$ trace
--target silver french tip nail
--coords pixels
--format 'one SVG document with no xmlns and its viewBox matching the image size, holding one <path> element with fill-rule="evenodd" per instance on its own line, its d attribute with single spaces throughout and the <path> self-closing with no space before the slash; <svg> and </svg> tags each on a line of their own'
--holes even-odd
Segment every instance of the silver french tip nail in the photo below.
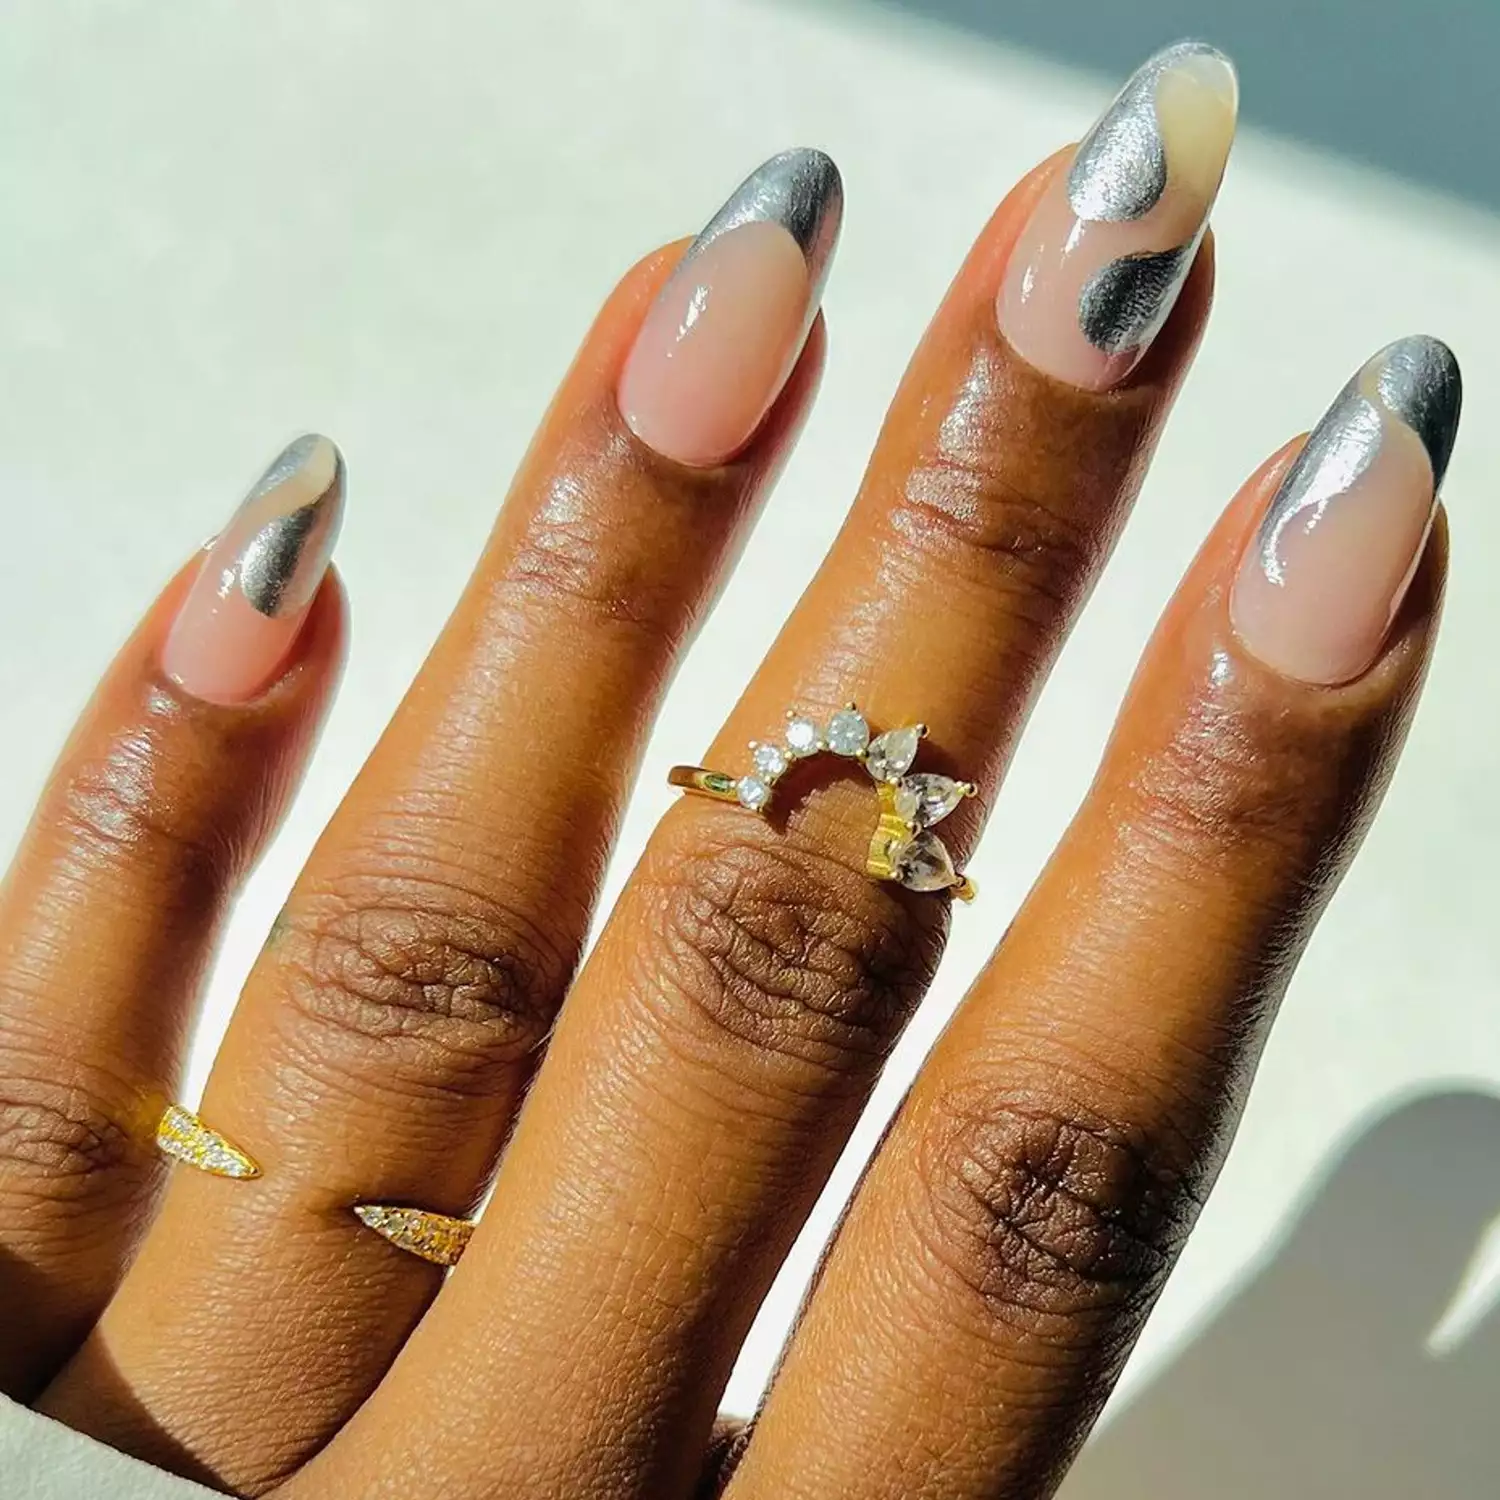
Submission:
<svg viewBox="0 0 1500 1500">
<path fill-rule="evenodd" d="M 799 147 L 768 159 L 738 187 L 700 233 L 684 257 L 684 264 L 712 241 L 731 230 L 756 221 L 778 222 L 793 236 L 806 258 L 812 291 L 811 305 L 816 306 L 837 244 L 843 211 L 843 187 L 838 168 L 830 157 L 817 149 Z"/>
<path fill-rule="evenodd" d="M 342 518 L 345 486 L 345 464 L 336 444 L 324 436 L 309 433 L 292 442 L 262 475 L 244 501 L 231 525 L 247 538 L 238 553 L 237 584 L 253 609 L 274 619 L 295 613 L 309 605 L 326 571 Z"/>
<path fill-rule="evenodd" d="M 1150 58 L 1131 77 L 1082 142 L 1069 172 L 1067 188 L 1070 205 L 1080 219 L 1093 222 L 1124 222 L 1142 218 L 1160 201 L 1168 182 L 1167 156 L 1156 108 L 1157 85 L 1163 73 L 1180 67 L 1216 61 L 1225 69 L 1225 86 L 1237 99 L 1237 76 L 1229 57 L 1205 42 L 1189 40 L 1170 45 Z"/>
<path fill-rule="evenodd" d="M 1456 439 L 1462 407 L 1462 381 L 1459 363 L 1448 345 L 1429 335 L 1415 335 L 1399 340 L 1377 354 L 1368 367 L 1375 375 L 1376 390 L 1386 407 L 1422 440 L 1431 462 L 1436 490 L 1442 485 Z"/>
<path fill-rule="evenodd" d="M 1355 373 L 1316 426 L 1269 505 L 1259 535 L 1262 567 L 1272 583 L 1284 582 L 1280 539 L 1294 523 L 1302 525 L 1308 515 L 1318 516 L 1370 469 L 1379 455 L 1386 435 L 1382 410 L 1415 432 L 1428 453 L 1434 477 L 1434 496 L 1441 485 L 1456 438 L 1462 401 L 1461 378 L 1457 359 L 1443 342 L 1422 334 L 1400 340 L 1377 353 Z"/>
</svg>

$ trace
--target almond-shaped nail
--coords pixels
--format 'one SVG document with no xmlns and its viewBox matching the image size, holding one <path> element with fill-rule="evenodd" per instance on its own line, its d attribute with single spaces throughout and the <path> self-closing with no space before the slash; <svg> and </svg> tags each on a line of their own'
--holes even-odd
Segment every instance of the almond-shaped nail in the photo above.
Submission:
<svg viewBox="0 0 1500 1500">
<path fill-rule="evenodd" d="M 1134 368 L 1164 324 L 1193 265 L 1233 142 L 1238 102 L 1237 78 L 1230 59 L 1204 42 L 1186 41 L 1165 49 L 1139 68 L 1080 145 L 1068 170 L 1050 183 L 1017 240 L 997 298 L 997 315 L 1002 335 L 1035 367 L 1074 386 L 1101 392 L 1116 385 Z"/>
<path fill-rule="evenodd" d="M 801 148 L 773 157 L 746 179 L 694 241 L 646 317 L 623 370 L 617 391 L 621 413 L 638 438 L 662 455 L 690 466 L 711 466 L 735 456 L 753 436 L 790 375 L 816 315 L 840 228 L 843 196 L 839 173 L 831 159 L 819 151 Z"/>
<path fill-rule="evenodd" d="M 1232 621 L 1244 645 L 1263 662 L 1287 676 L 1317 685 L 1336 685 L 1359 677 L 1377 658 L 1422 554 L 1458 429 L 1462 396 L 1460 369 L 1450 349 L 1435 338 L 1415 335 L 1388 346 L 1361 368 L 1326 413 L 1280 485 L 1240 566 L 1231 598 Z"/>
<path fill-rule="evenodd" d="M 329 563 L 344 509 L 345 469 L 340 451 L 326 436 L 306 435 L 290 444 L 260 478 L 212 545 L 168 632 L 162 655 L 163 670 L 190 695 L 220 704 L 241 704 L 261 694 L 283 671 Z"/>
</svg>

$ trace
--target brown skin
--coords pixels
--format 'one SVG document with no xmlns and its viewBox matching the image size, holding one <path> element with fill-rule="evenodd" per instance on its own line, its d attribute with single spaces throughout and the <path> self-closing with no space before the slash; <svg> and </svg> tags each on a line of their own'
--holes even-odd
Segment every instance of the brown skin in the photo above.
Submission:
<svg viewBox="0 0 1500 1500">
<path fill-rule="evenodd" d="M 821 326 L 765 429 L 733 464 L 695 473 L 647 454 L 622 425 L 612 393 L 636 326 L 674 260 L 668 251 L 632 270 L 601 314 L 529 454 L 471 586 L 396 718 L 309 862 L 246 988 L 205 1097 L 204 1114 L 264 1164 L 253 1184 L 178 1173 L 139 1257 L 91 1336 L 81 1337 L 119 1271 L 123 1234 L 92 1297 L 47 1320 L 11 1378 L 29 1392 L 81 1341 L 41 1408 L 119 1446 L 242 1493 L 322 1500 L 420 1492 L 682 1500 L 727 1481 L 731 1498 L 1048 1495 L 1104 1399 L 1212 1180 L 1275 1001 L 1386 780 L 1421 678 L 1444 572 L 1440 527 L 1383 659 L 1360 681 L 1333 691 L 1290 684 L 1248 659 L 1227 625 L 1226 588 L 1287 454 L 1249 484 L 1195 562 L 1144 662 L 1097 784 L 1021 915 L 925 1069 L 853 1205 L 753 1436 L 714 1429 L 716 1403 L 747 1327 L 940 958 L 947 902 L 870 881 L 862 869 L 874 802 L 863 776 L 802 767 L 769 820 L 686 798 L 663 821 L 581 975 L 572 975 L 621 806 L 662 687 L 807 408 L 821 358 Z M 1057 158 L 1023 181 L 987 226 L 917 351 L 836 545 L 704 761 L 729 766 L 793 704 L 823 714 L 853 696 L 878 726 L 928 721 L 923 764 L 976 779 L 982 791 L 943 828 L 960 861 L 972 848 L 1036 693 L 1121 528 L 1208 313 L 1213 251 L 1206 247 L 1165 332 L 1124 388 L 1095 396 L 1044 379 L 996 334 L 992 300 L 1012 242 Z M 351 1203 L 394 1200 L 465 1212 L 483 1192 L 505 1147 L 493 1197 L 462 1265 L 446 1283 L 354 1222 Z M 73 941 L 173 965 L 176 1038 L 212 937 L 212 918 L 171 917 L 154 935 L 103 905 Z M 0 952 L 52 940 L 34 859 L 12 881 Z M 169 745 L 151 788 L 231 774 L 192 741 Z M 115 671 L 151 684 L 160 610 Z M 263 812 L 285 775 L 238 765 L 232 785 Z M 153 1183 L 141 1121 L 99 1108 Z M 145 1037 L 155 1018 L 126 974 L 114 1006 Z M 36 1259 L 55 1279 L 81 1247 L 56 1230 Z M 213 887 L 226 892 L 256 843 L 244 836 Z M 169 1089 L 175 1052 L 129 1068 Z M 131 733 L 128 691 L 94 740 Z M 70 839 L 51 800 L 32 842 Z M 565 991 L 569 995 L 518 1120 L 517 1108 Z M 70 749 L 58 776 L 66 787 L 90 761 Z M 98 1044 L 58 1035 L 69 1057 Z"/>
<path fill-rule="evenodd" d="M 252 1143 L 265 1175 L 238 1195 L 194 1172 L 176 1174 L 151 1238 L 95 1333 L 43 1401 L 49 1411 L 158 1463 L 261 1491 L 323 1445 L 375 1386 L 443 1281 L 438 1268 L 392 1250 L 350 1215 L 353 1202 L 419 1203 L 445 1213 L 467 1213 L 485 1190 L 516 1106 L 570 980 L 646 732 L 672 666 L 809 407 L 827 345 L 820 323 L 778 412 L 741 459 L 709 472 L 671 466 L 628 437 L 611 395 L 639 322 L 683 246 L 636 266 L 607 303 L 541 427 L 469 586 L 414 685 L 312 855 L 249 979 L 206 1089 L 201 1112 L 232 1139 Z"/>
<path fill-rule="evenodd" d="M 155 1121 L 176 1087 L 199 990 L 230 904 L 294 793 L 342 662 L 345 605 L 336 579 L 323 588 L 298 643 L 298 660 L 257 704 L 234 710 L 182 699 L 161 677 L 155 663 L 162 638 L 198 566 L 196 559 L 164 591 L 112 665 L 75 728 L 0 893 L 0 1297 L 6 1333 L 0 1344 L 0 1389 L 23 1400 L 34 1395 L 77 1347 L 104 1308 L 154 1212 L 167 1173 L 152 1143 Z"/>
</svg>

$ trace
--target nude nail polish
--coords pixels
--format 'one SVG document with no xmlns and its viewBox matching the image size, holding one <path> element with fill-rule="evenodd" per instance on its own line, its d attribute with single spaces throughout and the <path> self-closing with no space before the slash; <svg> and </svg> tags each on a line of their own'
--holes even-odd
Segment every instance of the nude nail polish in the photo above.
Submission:
<svg viewBox="0 0 1500 1500">
<path fill-rule="evenodd" d="M 688 466 L 712 466 L 735 456 L 753 436 L 790 375 L 813 323 L 838 237 L 842 211 L 842 184 L 835 164 L 821 152 L 800 148 L 772 158 L 753 173 L 734 193 L 692 244 L 646 317 L 623 370 L 617 391 L 620 410 L 636 437 L 659 453 Z"/>
<path fill-rule="evenodd" d="M 307 435 L 289 445 L 258 481 L 212 545 L 169 630 L 162 652 L 163 669 L 187 694 L 215 703 L 236 704 L 252 700 L 272 684 L 283 670 L 328 566 L 344 508 L 345 469 L 339 449 L 326 437 Z"/>
<path fill-rule="evenodd" d="M 1049 184 L 1015 245 L 996 303 L 1001 334 L 1035 367 L 1071 385 L 1100 392 L 1116 385 L 1134 368 L 1164 324 L 1195 260 L 1233 142 L 1238 96 L 1236 73 L 1228 58 L 1204 42 L 1186 41 L 1161 51 L 1139 69 L 1081 143 L 1068 170 Z"/>
<path fill-rule="evenodd" d="M 1429 336 L 1400 339 L 1376 355 L 1354 376 L 1320 422 L 1279 487 L 1240 566 L 1231 598 L 1231 619 L 1243 643 L 1255 656 L 1284 675 L 1313 684 L 1336 685 L 1359 677 L 1377 658 L 1423 551 L 1458 428 L 1462 395 L 1459 366 L 1448 346 Z"/>
</svg>

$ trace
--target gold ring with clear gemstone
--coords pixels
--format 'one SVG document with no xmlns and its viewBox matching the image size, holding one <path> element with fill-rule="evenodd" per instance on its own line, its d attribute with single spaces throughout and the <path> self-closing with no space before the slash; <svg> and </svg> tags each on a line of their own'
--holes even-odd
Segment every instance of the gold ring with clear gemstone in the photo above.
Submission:
<svg viewBox="0 0 1500 1500">
<path fill-rule="evenodd" d="M 249 1179 L 261 1176 L 260 1165 L 247 1153 L 183 1106 L 173 1103 L 166 1106 L 156 1126 L 155 1143 L 159 1151 L 170 1158 L 211 1175 L 235 1179 Z"/>
<path fill-rule="evenodd" d="M 779 742 L 751 741 L 752 770 L 738 777 L 696 766 L 673 766 L 667 778 L 674 787 L 765 814 L 777 782 L 794 762 L 825 753 L 860 762 L 876 784 L 881 813 L 869 847 L 866 869 L 871 876 L 923 892 L 946 891 L 967 902 L 977 893 L 974 883 L 956 869 L 948 849 L 931 829 L 978 789 L 972 783 L 910 770 L 927 728 L 917 723 L 873 735 L 865 718 L 852 702 L 823 724 L 792 710 Z"/>
<path fill-rule="evenodd" d="M 360 1203 L 351 1210 L 360 1222 L 403 1251 L 448 1268 L 458 1263 L 475 1227 L 472 1221 L 414 1207 Z M 261 1176 L 261 1167 L 250 1155 L 182 1105 L 168 1103 L 156 1127 L 155 1139 L 158 1150 L 172 1159 L 209 1174 L 234 1179 L 251 1179 Z"/>
<path fill-rule="evenodd" d="M 449 1267 L 456 1265 L 466 1248 L 475 1226 L 470 1220 L 411 1207 L 387 1205 L 361 1204 L 354 1207 L 353 1212 L 359 1220 L 401 1250 L 438 1265 Z"/>
</svg>

